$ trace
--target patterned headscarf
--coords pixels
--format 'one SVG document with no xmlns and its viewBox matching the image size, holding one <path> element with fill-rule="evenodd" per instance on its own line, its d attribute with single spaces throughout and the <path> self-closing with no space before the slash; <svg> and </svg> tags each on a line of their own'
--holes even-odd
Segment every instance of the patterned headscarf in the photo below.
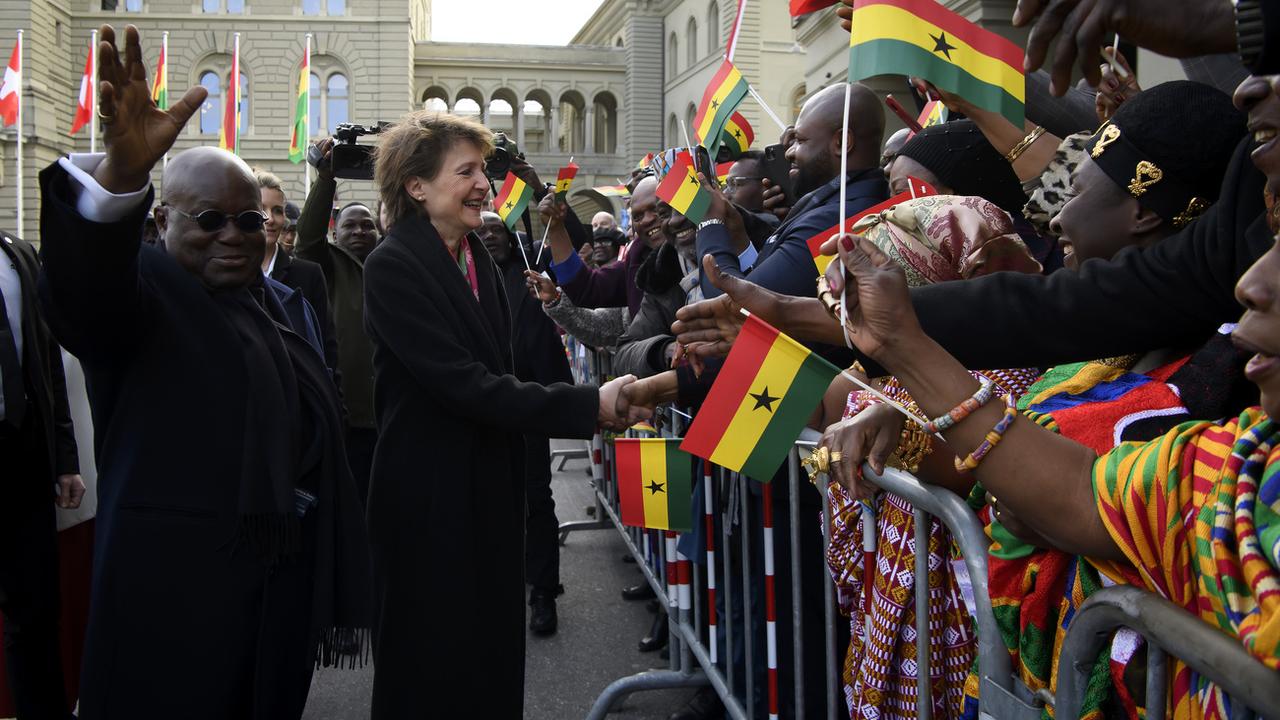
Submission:
<svg viewBox="0 0 1280 720">
<path fill-rule="evenodd" d="M 917 287 L 938 282 L 971 278 L 999 271 L 1041 272 L 1041 265 L 1033 258 L 1013 227 L 1010 215 L 983 198 L 938 195 L 913 199 L 862 219 L 854 226 L 853 231 L 868 238 L 905 271 L 909 287 Z"/>
</svg>

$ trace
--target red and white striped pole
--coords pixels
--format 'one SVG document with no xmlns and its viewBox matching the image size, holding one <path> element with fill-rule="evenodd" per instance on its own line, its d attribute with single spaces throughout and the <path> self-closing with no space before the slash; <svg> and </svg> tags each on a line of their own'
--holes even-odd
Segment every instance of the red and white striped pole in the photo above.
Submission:
<svg viewBox="0 0 1280 720">
<path fill-rule="evenodd" d="M 704 512 L 706 539 L 707 583 L 709 639 L 709 654 L 711 662 L 715 664 L 718 659 L 717 647 L 716 586 L 715 576 L 716 566 L 714 521 L 713 510 L 713 483 L 711 463 L 704 460 Z"/>
<path fill-rule="evenodd" d="M 877 544 L 877 530 L 874 510 L 868 502 L 861 502 L 861 511 L 862 548 L 864 553 L 863 582 L 863 593 L 864 647 L 869 648 L 870 644 L 872 628 L 872 611 L 874 600 L 874 580 L 876 572 Z"/>
<path fill-rule="evenodd" d="M 778 694 L 777 659 L 776 598 L 774 568 L 773 513 L 771 494 L 772 483 L 766 482 L 761 484 L 762 490 L 761 500 L 762 506 L 765 575 L 768 680 L 769 720 L 777 720 L 779 711 Z M 793 568 L 792 572 L 798 573 L 800 568 Z"/>
</svg>

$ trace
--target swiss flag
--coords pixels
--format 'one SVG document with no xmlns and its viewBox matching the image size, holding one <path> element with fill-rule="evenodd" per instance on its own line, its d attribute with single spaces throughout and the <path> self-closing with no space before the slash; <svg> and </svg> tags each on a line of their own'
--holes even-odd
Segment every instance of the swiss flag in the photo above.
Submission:
<svg viewBox="0 0 1280 720">
<path fill-rule="evenodd" d="M 21 91 L 21 47 L 19 43 L 14 49 L 8 64 L 4 71 L 3 82 L 0 86 L 0 127 L 16 123 L 18 113 Z"/>
<path fill-rule="evenodd" d="M 96 97 L 96 90 L 93 86 L 93 70 L 94 48 L 91 47 L 87 57 L 83 76 L 81 81 L 76 112 L 70 134 L 74 135 L 79 129 L 91 121 Z"/>
</svg>

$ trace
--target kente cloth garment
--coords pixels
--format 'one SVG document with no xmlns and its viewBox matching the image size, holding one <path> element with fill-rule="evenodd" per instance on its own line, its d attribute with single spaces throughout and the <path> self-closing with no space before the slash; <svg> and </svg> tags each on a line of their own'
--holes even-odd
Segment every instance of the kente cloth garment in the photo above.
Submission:
<svg viewBox="0 0 1280 720">
<path fill-rule="evenodd" d="M 1205 622 L 1238 639 L 1247 651 L 1271 670 L 1280 670 L 1280 452 L 1276 425 L 1256 406 L 1223 423 L 1193 422 L 1180 425 L 1152 442 L 1125 442 L 1094 462 L 1093 483 L 1099 513 L 1111 536 L 1143 581 L 1142 586 L 1174 602 Z M 1176 660 L 1172 663 L 1168 707 L 1174 720 L 1232 717 L 1230 701 L 1218 688 Z"/>
<path fill-rule="evenodd" d="M 909 287 L 917 287 L 937 282 L 965 279 L 999 271 L 1016 271 L 1039 274 L 1042 269 L 1018 234 L 1009 215 L 994 204 L 982 198 L 939 195 L 913 199 L 862 219 L 854 226 L 853 231 L 866 237 L 905 271 Z"/>
<path fill-rule="evenodd" d="M 872 501 L 876 511 L 876 544 L 873 588 L 864 587 L 865 553 L 862 548 L 860 507 L 839 484 L 831 484 L 827 490 L 832 504 L 832 529 L 827 561 L 835 583 L 842 612 L 851 618 L 851 640 L 843 666 L 844 691 L 852 719 L 912 720 L 918 716 L 914 593 L 916 552 L 913 507 L 907 500 L 883 491 Z M 956 718 L 961 716 L 964 687 L 969 669 L 976 659 L 976 637 L 964 598 L 971 594 L 963 564 L 954 557 L 952 536 L 936 518 L 931 521 L 928 554 L 931 643 L 930 670 L 935 718 Z M 1037 376 L 1033 369 L 974 372 L 975 377 L 993 382 L 1001 393 L 1021 394 Z M 850 394 L 847 418 L 880 400 L 864 391 Z M 891 377 L 881 387 L 886 396 L 905 405 L 911 402 L 910 395 Z M 869 590 L 871 637 L 868 644 L 864 633 Z"/>
</svg>

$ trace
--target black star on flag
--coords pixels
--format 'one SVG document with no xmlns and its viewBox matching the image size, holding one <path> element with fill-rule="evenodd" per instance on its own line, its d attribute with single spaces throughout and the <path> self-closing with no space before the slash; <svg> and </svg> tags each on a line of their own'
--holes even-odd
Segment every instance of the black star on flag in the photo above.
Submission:
<svg viewBox="0 0 1280 720">
<path fill-rule="evenodd" d="M 713 110 L 718 108 L 720 103 L 715 99 L 713 98 L 710 102 L 710 106 Z"/>
<path fill-rule="evenodd" d="M 510 210 L 514 207 L 512 202 L 508 201 L 505 205 L 505 209 Z"/>
<path fill-rule="evenodd" d="M 932 52 L 941 53 L 949 60 L 951 60 L 950 51 L 956 49 L 956 47 L 948 43 L 945 32 L 941 32 L 938 36 L 930 35 L 931 39 L 935 41 L 935 46 Z"/>
<path fill-rule="evenodd" d="M 750 396 L 757 402 L 752 410 L 764 408 L 771 413 L 773 412 L 772 404 L 780 398 L 769 395 L 767 386 L 766 385 L 760 394 L 750 393 Z"/>
<path fill-rule="evenodd" d="M 742 134 L 741 130 L 735 128 L 734 133 L 734 137 L 740 139 L 742 138 Z"/>
<path fill-rule="evenodd" d="M 696 185 L 698 184 L 697 178 L 691 175 L 688 179 L 688 183 Z"/>
<path fill-rule="evenodd" d="M 655 495 L 660 492 L 665 493 L 664 487 L 664 483 L 659 483 L 655 481 L 651 481 L 647 488 L 651 493 Z"/>
</svg>

